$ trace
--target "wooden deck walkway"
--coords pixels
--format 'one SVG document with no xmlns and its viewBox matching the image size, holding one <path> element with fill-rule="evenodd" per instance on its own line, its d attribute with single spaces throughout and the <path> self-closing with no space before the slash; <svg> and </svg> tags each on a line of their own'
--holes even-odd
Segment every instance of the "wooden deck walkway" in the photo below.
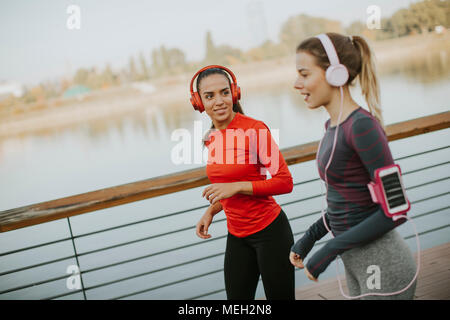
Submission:
<svg viewBox="0 0 450 320">
<path fill-rule="evenodd" d="M 421 267 L 419 273 L 415 296 L 415 300 L 450 300 L 450 242 L 442 245 L 421 251 Z M 305 287 L 298 288 L 296 291 L 296 300 L 347 300 L 341 294 L 339 288 L 337 278 L 334 278 L 309 285 Z M 345 293 L 348 294 L 345 277 L 341 276 L 341 281 Z M 339 269 L 344 273 L 342 262 Z"/>
</svg>

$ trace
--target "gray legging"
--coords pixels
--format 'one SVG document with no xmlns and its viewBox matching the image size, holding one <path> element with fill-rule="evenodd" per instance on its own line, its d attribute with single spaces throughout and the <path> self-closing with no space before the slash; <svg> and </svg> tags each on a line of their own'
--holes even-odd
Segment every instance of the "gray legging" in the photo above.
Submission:
<svg viewBox="0 0 450 320">
<path fill-rule="evenodd" d="M 371 292 L 382 293 L 387 293 L 399 291 L 408 285 L 414 277 L 416 270 L 416 263 L 410 249 L 406 243 L 396 230 L 392 230 L 381 237 L 363 246 L 354 248 L 341 254 L 341 257 L 345 267 L 346 278 L 350 296 L 355 296 Z M 360 299 L 381 299 L 400 300 L 413 299 L 416 287 L 416 281 L 405 291 L 398 295 L 386 296 L 367 296 Z M 379 283 L 376 279 L 378 274 Z"/>
</svg>

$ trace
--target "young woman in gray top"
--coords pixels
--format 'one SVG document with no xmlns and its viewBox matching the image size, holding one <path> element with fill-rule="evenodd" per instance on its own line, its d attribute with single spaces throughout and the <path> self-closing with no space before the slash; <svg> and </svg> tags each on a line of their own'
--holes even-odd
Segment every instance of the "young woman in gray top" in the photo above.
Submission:
<svg viewBox="0 0 450 320">
<path fill-rule="evenodd" d="M 330 85 L 326 78 L 326 71 L 330 64 L 330 60 L 321 40 L 316 37 L 308 38 L 298 46 L 296 60 L 298 75 L 295 86 L 305 98 L 308 109 L 325 108 L 331 117 L 325 124 L 326 131 L 317 154 L 317 163 L 320 177 L 327 180 L 327 207 L 325 216 L 312 225 L 303 236 L 292 247 L 290 256 L 291 264 L 304 269 L 309 279 L 316 281 L 319 276 L 339 254 L 344 262 L 347 284 L 351 296 L 375 293 L 380 294 L 398 292 L 410 284 L 415 275 L 416 265 L 411 252 L 403 239 L 394 228 L 405 221 L 405 218 L 395 221 L 385 216 L 380 205 L 373 203 L 367 185 L 374 177 L 374 170 L 394 163 L 384 130 L 379 100 L 379 89 L 372 53 L 366 41 L 360 36 L 349 37 L 334 33 L 327 33 L 328 38 L 333 44 L 340 63 L 348 69 L 349 78 L 340 88 Z M 369 111 L 364 110 L 351 97 L 349 85 L 358 77 Z M 406 291 L 393 295 L 368 295 L 365 299 L 413 299 L 416 285 L 415 281 Z M 334 237 L 311 257 L 305 267 L 303 262 L 315 243 L 328 233 L 329 227 Z M 375 266 L 380 272 L 380 283 L 368 286 L 369 271 Z M 332 152 L 336 130 L 339 123 L 339 129 L 334 150 Z M 341 120 L 338 124 L 339 115 L 341 111 Z M 332 153 L 332 162 L 328 164 Z"/>
</svg>

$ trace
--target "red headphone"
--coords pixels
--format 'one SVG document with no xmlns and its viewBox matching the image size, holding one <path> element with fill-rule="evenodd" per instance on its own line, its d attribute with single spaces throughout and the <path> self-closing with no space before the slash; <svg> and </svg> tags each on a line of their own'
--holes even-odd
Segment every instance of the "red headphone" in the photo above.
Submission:
<svg viewBox="0 0 450 320">
<path fill-rule="evenodd" d="M 193 84 L 196 77 L 202 72 L 208 69 L 216 68 L 221 69 L 227 72 L 231 76 L 233 83 L 231 83 L 231 90 L 233 102 L 233 105 L 237 103 L 241 96 L 241 91 L 239 86 L 238 88 L 235 75 L 228 68 L 218 65 L 211 65 L 203 68 L 198 71 L 193 77 L 190 84 L 190 88 L 191 96 L 190 101 L 196 111 L 197 110 L 201 112 L 205 111 L 201 98 L 198 92 L 193 92 Z"/>
</svg>

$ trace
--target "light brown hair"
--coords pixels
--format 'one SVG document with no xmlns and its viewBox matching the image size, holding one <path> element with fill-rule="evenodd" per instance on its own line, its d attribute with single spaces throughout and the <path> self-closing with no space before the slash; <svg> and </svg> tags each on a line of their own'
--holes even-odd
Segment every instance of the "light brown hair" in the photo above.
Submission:
<svg viewBox="0 0 450 320">
<path fill-rule="evenodd" d="M 327 33 L 336 50 L 340 63 L 346 66 L 350 75 L 346 85 L 351 85 L 356 77 L 358 77 L 361 89 L 370 111 L 373 116 L 384 126 L 383 122 L 382 111 L 380 107 L 380 95 L 379 84 L 376 72 L 375 61 L 374 55 L 367 42 L 363 37 L 357 36 L 350 37 L 336 33 Z M 314 36 L 303 41 L 297 48 L 297 52 L 307 52 L 315 57 L 317 65 L 326 70 L 330 64 L 328 57 L 324 48 L 319 39 Z"/>
</svg>

